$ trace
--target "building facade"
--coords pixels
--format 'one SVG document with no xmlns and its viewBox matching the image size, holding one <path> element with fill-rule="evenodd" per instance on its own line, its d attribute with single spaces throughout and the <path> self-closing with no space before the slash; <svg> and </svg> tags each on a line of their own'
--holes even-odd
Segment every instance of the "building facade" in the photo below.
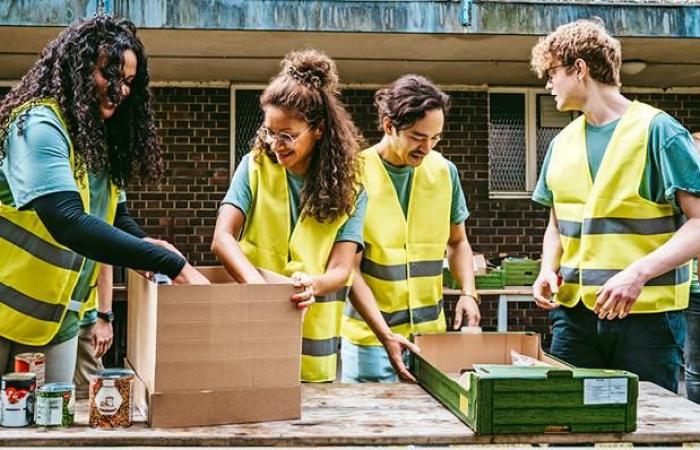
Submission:
<svg viewBox="0 0 700 450">
<path fill-rule="evenodd" d="M 457 165 L 471 213 L 466 226 L 473 249 L 491 258 L 500 254 L 538 258 L 548 211 L 529 201 L 548 142 L 573 116 L 556 112 L 544 86 L 529 69 L 530 49 L 542 35 L 571 20 L 600 16 L 610 31 L 622 40 L 624 60 L 623 82 L 626 94 L 666 110 L 692 131 L 700 131 L 700 3 L 693 1 L 630 0 L 608 1 L 467 0 L 358 0 L 316 1 L 282 0 L 7 0 L 0 3 L 0 91 L 8 89 L 35 61 L 38 51 L 64 27 L 79 18 L 106 12 L 131 19 L 138 26 L 149 55 L 158 123 L 167 161 L 167 181 L 161 186 L 134 186 L 128 191 L 129 209 L 148 233 L 172 240 L 195 265 L 216 264 L 209 249 L 218 208 L 237 162 L 249 149 L 249 143 L 262 118 L 256 101 L 267 80 L 275 74 L 280 59 L 291 50 L 311 47 L 323 50 L 336 60 L 344 86 L 343 98 L 369 145 L 380 139 L 372 98 L 375 89 L 405 73 L 419 73 L 434 79 L 453 98 L 439 150 Z M 546 314 L 527 305 L 514 305 L 509 322 L 514 329 L 548 330 Z M 484 305 L 484 327 L 495 327 L 494 301 Z"/>
</svg>

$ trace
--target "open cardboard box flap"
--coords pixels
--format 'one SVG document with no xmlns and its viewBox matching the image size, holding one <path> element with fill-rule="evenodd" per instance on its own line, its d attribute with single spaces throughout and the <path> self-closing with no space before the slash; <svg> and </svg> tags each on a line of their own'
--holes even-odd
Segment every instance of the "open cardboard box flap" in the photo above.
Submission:
<svg viewBox="0 0 700 450">
<path fill-rule="evenodd" d="M 423 334 L 415 335 L 415 342 L 421 349 L 420 356 L 445 373 L 459 373 L 463 370 L 471 370 L 475 364 L 512 364 L 511 357 L 511 350 L 536 359 L 555 367 L 568 368 L 569 366 L 545 354 L 541 347 L 539 334 L 529 332 L 517 333 L 512 332 L 504 333 L 472 333 L 450 332 L 449 333 Z"/>
</svg>

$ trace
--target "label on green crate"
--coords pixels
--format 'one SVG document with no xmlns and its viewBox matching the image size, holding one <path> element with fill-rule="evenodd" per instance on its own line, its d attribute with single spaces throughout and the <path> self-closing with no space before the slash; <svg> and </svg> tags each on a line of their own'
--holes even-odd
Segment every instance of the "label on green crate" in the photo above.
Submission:
<svg viewBox="0 0 700 450">
<path fill-rule="evenodd" d="M 586 378 L 584 381 L 584 405 L 619 404 L 626 404 L 628 397 L 628 378 Z"/>
<path fill-rule="evenodd" d="M 468 417 L 468 399 L 460 393 L 459 398 L 459 411 L 463 413 L 465 417 Z"/>
</svg>

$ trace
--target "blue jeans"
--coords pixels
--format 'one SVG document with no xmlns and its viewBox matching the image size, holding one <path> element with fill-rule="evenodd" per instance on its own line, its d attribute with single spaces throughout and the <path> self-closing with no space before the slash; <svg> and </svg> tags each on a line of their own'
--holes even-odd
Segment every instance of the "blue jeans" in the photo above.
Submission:
<svg viewBox="0 0 700 450">
<path fill-rule="evenodd" d="M 552 337 L 551 354 L 577 367 L 627 370 L 637 374 L 642 381 L 650 381 L 675 393 L 678 389 L 678 381 L 682 362 L 686 325 L 683 311 L 645 314 L 634 314 L 620 320 L 601 320 L 580 301 L 574 308 L 567 308 L 562 306 L 549 312 L 552 323 Z"/>
<path fill-rule="evenodd" d="M 690 297 L 690 301 L 689 308 L 685 311 L 685 315 L 687 324 L 687 330 L 685 346 L 685 382 L 688 399 L 696 403 L 700 403 L 700 294 L 694 292 Z"/>
<path fill-rule="evenodd" d="M 387 354 L 383 346 L 359 346 L 354 344 L 346 339 L 342 339 L 341 346 L 341 383 L 379 382 L 389 383 L 397 381 L 398 377 L 392 367 Z"/>
</svg>

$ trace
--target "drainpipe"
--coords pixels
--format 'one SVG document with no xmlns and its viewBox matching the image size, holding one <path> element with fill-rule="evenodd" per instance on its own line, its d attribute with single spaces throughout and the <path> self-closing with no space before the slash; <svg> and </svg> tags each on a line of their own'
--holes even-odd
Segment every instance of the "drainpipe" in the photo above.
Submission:
<svg viewBox="0 0 700 450">
<path fill-rule="evenodd" d="M 473 14 L 473 8 L 475 7 L 473 4 L 474 0 L 462 0 L 462 19 L 461 21 L 463 26 L 468 28 L 472 26 Z"/>
<path fill-rule="evenodd" d="M 98 0 L 97 2 L 96 13 L 98 15 L 113 14 L 113 1 L 111 0 Z"/>
</svg>

